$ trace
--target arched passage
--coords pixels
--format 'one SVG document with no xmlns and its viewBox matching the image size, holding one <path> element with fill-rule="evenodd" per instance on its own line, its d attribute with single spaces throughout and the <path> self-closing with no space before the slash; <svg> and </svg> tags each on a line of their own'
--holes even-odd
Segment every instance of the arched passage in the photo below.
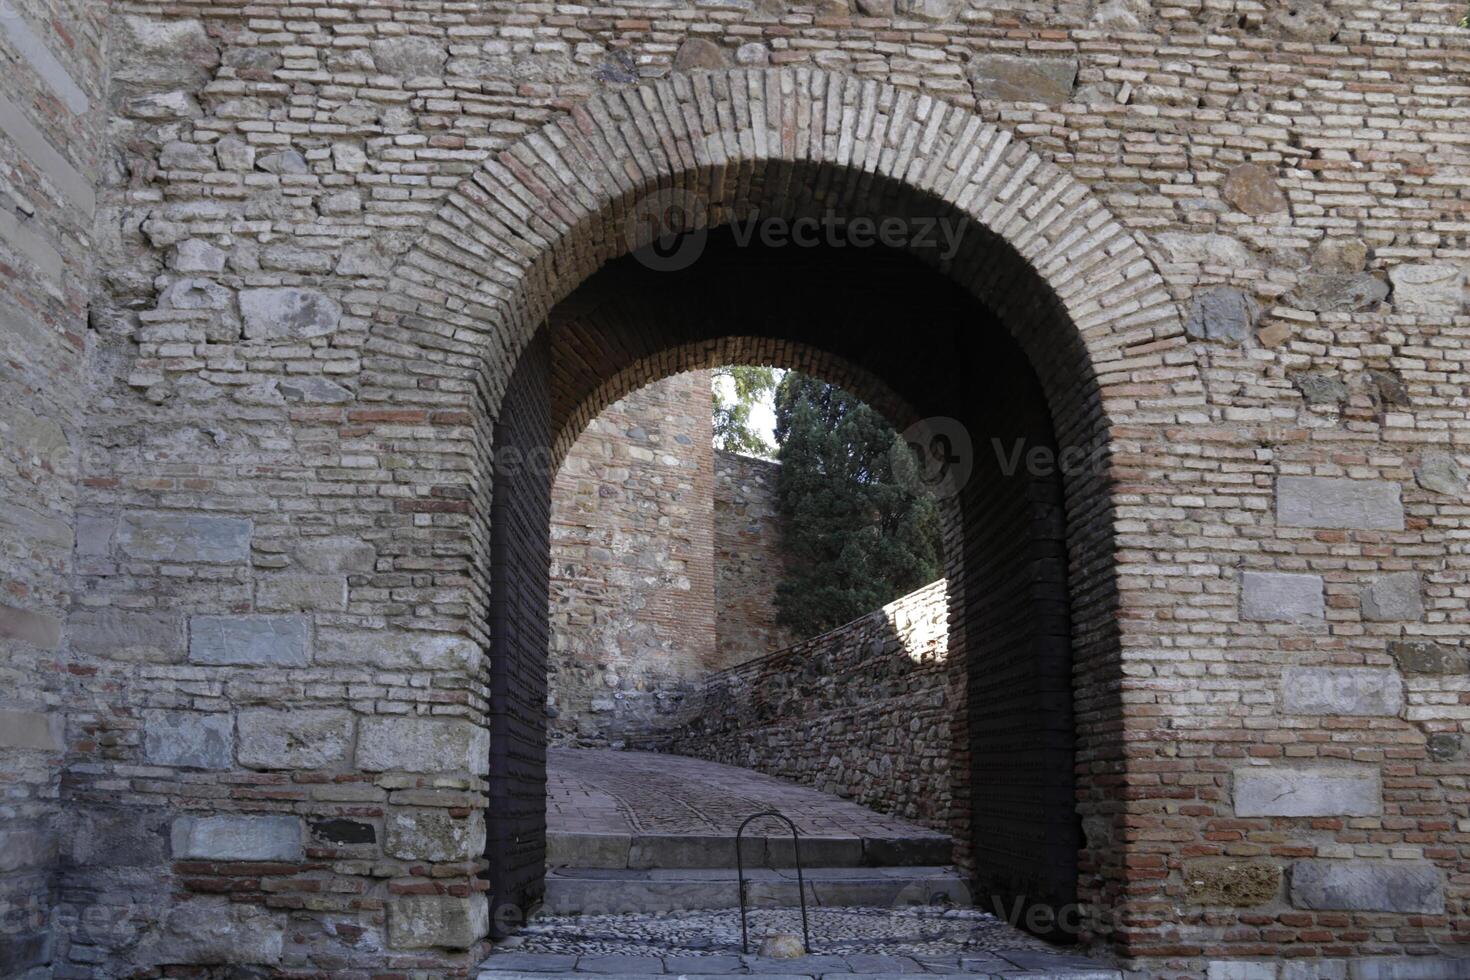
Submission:
<svg viewBox="0 0 1470 980">
<path fill-rule="evenodd" d="M 398 269 L 376 315 L 367 348 L 365 400 L 464 414 L 462 465 L 443 467 L 440 447 L 425 455 L 432 461 L 399 474 L 399 492 L 422 497 L 461 493 L 487 529 L 466 564 L 476 611 L 465 628 L 491 650 L 492 686 L 487 718 L 503 761 L 491 776 L 493 890 L 501 903 L 518 904 L 534 892 L 540 855 L 526 787 L 536 784 L 540 730 L 531 671 L 514 649 L 545 651 L 516 605 L 544 610 L 544 569 L 516 565 L 516 548 L 542 554 L 540 541 L 503 532 L 546 525 L 518 477 L 497 467 L 507 447 L 566 445 L 554 420 L 577 418 L 674 363 L 696 366 L 749 359 L 803 368 L 803 350 L 830 354 L 829 374 L 892 413 L 951 414 L 981 435 L 976 462 L 1000 473 L 972 478 L 962 503 L 997 533 L 964 535 L 965 600 L 955 642 L 1003 638 L 1028 686 L 1017 715 L 1044 703 L 1052 720 L 1076 713 L 1051 739 L 1000 719 L 986 737 L 996 753 L 986 768 L 980 752 L 970 774 L 977 831 L 982 821 L 1011 842 L 990 856 L 977 847 L 974 864 L 996 891 L 1055 903 L 1067 898 L 1078 877 L 1059 862 L 1032 861 L 1037 840 L 1069 839 L 1080 856 L 1088 930 L 1104 930 L 1124 859 L 1116 785 L 1125 763 L 1119 669 L 1126 638 L 1120 635 L 1113 529 L 1120 508 L 1107 470 L 1115 413 L 1134 423 L 1175 420 L 1180 406 L 1201 400 L 1191 368 L 1166 359 L 1185 342 L 1175 308 L 1139 245 L 1077 183 L 995 127 L 954 106 L 869 82 L 803 70 L 697 74 L 595 99 L 496 156 L 457 190 Z M 651 337 L 629 327 L 614 348 L 578 353 L 589 369 L 568 380 L 565 354 L 553 355 L 560 301 L 633 245 L 642 201 L 678 192 L 695 226 L 722 226 L 732 218 L 819 215 L 964 222 L 953 250 L 909 238 L 902 250 L 931 269 L 851 313 L 864 330 L 816 336 L 813 324 L 832 324 L 861 277 L 848 268 L 837 285 L 802 283 L 801 291 L 829 297 L 823 317 L 782 324 L 778 308 L 747 309 L 759 332 L 685 314 L 681 334 Z M 988 449 L 992 432 L 1007 453 L 1018 445 L 1069 449 L 1099 463 L 1031 480 Z M 1075 732 L 1076 807 L 1063 805 L 1071 784 L 1016 788 L 994 774 L 1018 758 L 1009 745 L 1050 755 L 1027 772 L 1064 770 Z M 911 343 L 914 289 L 964 300 L 933 320 L 961 328 L 939 349 Z M 580 319 L 591 324 L 614 308 L 600 281 L 568 306 L 593 299 Z M 730 356 L 733 337 L 756 338 L 771 351 Z M 716 274 L 718 246 L 696 264 L 696 276 Z M 644 275 L 625 263 L 607 273 L 627 285 Z M 983 683 L 1002 683 L 994 660 L 978 673 Z M 1095 829 L 1079 841 L 1078 813 Z M 648 303 L 646 287 L 622 302 Z"/>
</svg>

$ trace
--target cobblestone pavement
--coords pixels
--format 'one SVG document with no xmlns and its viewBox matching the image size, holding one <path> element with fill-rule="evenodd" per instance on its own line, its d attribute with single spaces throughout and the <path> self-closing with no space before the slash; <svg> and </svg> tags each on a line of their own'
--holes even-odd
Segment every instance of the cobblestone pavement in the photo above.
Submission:
<svg viewBox="0 0 1470 980">
<path fill-rule="evenodd" d="M 789 816 L 803 835 L 910 838 L 939 835 L 924 827 L 881 814 L 829 794 L 738 767 L 672 755 L 611 750 L 554 748 L 548 751 L 548 831 L 555 833 L 733 834 L 752 813 L 775 809 Z M 780 830 L 775 825 L 750 828 L 768 836 Z"/>
<path fill-rule="evenodd" d="M 1106 980 L 1119 975 L 1103 963 L 1053 947 L 1010 927 L 993 915 L 970 909 L 925 909 L 842 908 L 810 910 L 810 956 L 781 960 L 742 954 L 739 913 L 734 910 L 625 915 L 540 917 L 481 964 L 484 980 L 509 980 L 514 975 L 545 973 L 651 975 L 779 974 L 793 976 L 929 974 L 984 976 L 1055 977 L 1070 980 Z M 754 951 L 769 934 L 801 934 L 800 912 L 795 909 L 752 910 L 749 917 L 750 947 Z"/>
</svg>

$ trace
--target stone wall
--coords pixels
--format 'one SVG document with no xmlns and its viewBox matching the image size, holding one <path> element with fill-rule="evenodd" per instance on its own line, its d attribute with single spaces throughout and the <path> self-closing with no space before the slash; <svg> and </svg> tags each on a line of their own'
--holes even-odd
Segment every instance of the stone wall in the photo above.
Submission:
<svg viewBox="0 0 1470 980">
<path fill-rule="evenodd" d="M 63 624 L 72 602 L 73 549 L 79 535 L 85 548 L 90 529 L 75 521 L 87 410 L 91 409 L 89 355 L 93 352 L 87 310 L 99 242 L 93 232 L 95 189 L 106 156 L 108 40 L 106 5 L 82 1 L 3 0 L 0 4 L 0 309 L 0 617 L 0 947 L 0 976 L 43 976 L 52 957 L 52 928 L 58 856 L 69 844 L 60 797 L 65 746 L 88 746 L 84 716 L 69 715 Z"/>
<path fill-rule="evenodd" d="M 951 723 L 963 704 L 963 692 L 954 685 L 948 661 L 948 595 L 942 579 L 839 628 L 774 653 L 712 674 L 677 718 L 636 738 L 634 744 L 749 768 L 809 785 L 947 833 L 951 828 Z"/>
<path fill-rule="evenodd" d="M 921 285 L 858 297 L 886 319 L 865 321 L 852 278 L 763 289 L 790 261 L 677 310 L 613 330 L 608 306 L 588 307 L 558 339 L 547 409 L 556 442 L 628 391 L 678 371 L 743 360 L 821 372 L 897 418 L 958 412 L 984 393 L 988 309 L 1036 370 L 1070 466 L 1065 487 L 1083 934 L 1156 976 L 1278 972 L 1278 958 L 1424 956 L 1465 946 L 1467 722 L 1467 405 L 1463 117 L 1468 46 L 1459 2 L 1141 4 L 1119 2 L 616 5 L 605 9 L 411 0 L 353 4 L 12 2 L 42 45 L 6 38 L 7 86 L 33 87 L 4 127 L 7 180 L 24 185 L 37 218 L 6 225 L 7 351 L 4 393 L 6 548 L 6 710 L 65 712 L 66 810 L 78 820 L 59 878 L 55 958 L 70 976 L 115 976 L 161 964 L 258 963 L 264 971 L 468 973 L 489 929 L 480 844 L 491 717 L 512 708 L 489 684 L 491 432 L 518 355 L 561 300 L 626 250 L 627 205 L 652 188 L 715 191 L 704 217 L 795 213 L 803 187 L 847 214 L 961 214 L 977 231 Z M 6 729 L 26 744 L 16 812 L 39 819 L 56 777 L 51 724 L 27 716 Z M 30 416 L 60 425 L 81 478 L 12 463 L 11 446 L 56 446 L 55 430 Z M 100 110 L 110 29 L 107 122 L 79 120 L 44 48 Z M 74 199 L 100 175 L 95 232 Z M 984 306 L 933 308 L 951 285 Z M 44 895 L 43 875 L 20 873 L 13 894 Z M 818 290 L 844 321 L 802 304 Z"/>
<path fill-rule="evenodd" d="M 552 569 L 548 723 L 550 738 L 564 744 L 621 744 L 622 734 L 674 709 L 687 690 L 718 664 L 715 605 L 715 484 L 710 379 L 706 372 L 687 372 L 641 389 L 605 409 L 578 438 L 557 474 L 552 493 Z"/>
<path fill-rule="evenodd" d="M 717 666 L 731 666 L 768 655 L 789 645 L 795 638 L 777 621 L 776 588 L 783 574 L 782 523 L 777 507 L 776 486 L 779 463 L 726 452 L 715 452 L 714 541 Z"/>
</svg>

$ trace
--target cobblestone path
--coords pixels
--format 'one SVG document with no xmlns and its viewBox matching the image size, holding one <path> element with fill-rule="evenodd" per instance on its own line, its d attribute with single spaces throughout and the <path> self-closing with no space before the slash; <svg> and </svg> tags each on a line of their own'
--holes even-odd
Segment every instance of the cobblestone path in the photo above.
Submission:
<svg viewBox="0 0 1470 980">
<path fill-rule="evenodd" d="M 926 828 L 885 815 L 825 793 L 742 768 L 678 756 L 653 753 L 587 749 L 549 749 L 548 754 L 548 831 L 559 833 L 732 834 L 750 814 L 775 808 L 790 817 L 802 834 L 817 837 L 909 838 L 941 836 Z M 769 835 L 779 832 L 777 825 L 752 826 L 750 830 Z"/>
</svg>

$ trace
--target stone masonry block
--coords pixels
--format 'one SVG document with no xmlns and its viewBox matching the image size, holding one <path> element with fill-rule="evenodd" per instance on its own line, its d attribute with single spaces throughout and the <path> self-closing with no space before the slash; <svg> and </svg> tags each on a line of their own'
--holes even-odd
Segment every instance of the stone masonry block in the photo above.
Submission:
<svg viewBox="0 0 1470 980">
<path fill-rule="evenodd" d="M 1302 527 L 1377 530 L 1402 530 L 1405 524 L 1399 484 L 1386 481 L 1339 478 L 1282 476 L 1277 481 L 1277 523 L 1284 527 Z"/>
<path fill-rule="evenodd" d="M 1389 268 L 1389 277 L 1393 286 L 1392 303 L 1396 311 L 1438 317 L 1453 317 L 1463 308 L 1465 292 L 1465 269 L 1458 265 L 1447 263 L 1405 263 Z"/>
<path fill-rule="evenodd" d="M 489 932 L 488 901 L 482 893 L 468 897 L 430 895 L 420 896 L 399 896 L 390 900 L 388 920 L 390 945 L 397 949 L 414 949 L 436 947 L 467 948 Z"/>
<path fill-rule="evenodd" d="M 1402 683 L 1396 671 L 1382 668 L 1366 668 L 1300 667 L 1287 669 L 1283 674 L 1282 687 L 1283 710 L 1292 714 L 1372 716 L 1394 716 L 1401 710 L 1403 703 Z"/>
<path fill-rule="evenodd" d="M 42 650 L 55 650 L 60 643 L 62 628 L 61 620 L 54 615 L 0 604 L 0 639 L 16 640 Z"/>
<path fill-rule="evenodd" d="M 347 584 L 344 575 L 308 575 L 285 574 L 265 576 L 256 581 L 256 609 L 269 611 L 316 610 L 343 611 L 347 604 Z"/>
<path fill-rule="evenodd" d="M 1387 651 L 1395 661 L 1400 671 L 1406 674 L 1431 674 L 1450 675 L 1470 672 L 1470 653 L 1459 647 L 1426 640 L 1395 640 L 1388 644 Z"/>
<path fill-rule="evenodd" d="M 297 816 L 276 814 L 260 815 L 185 816 L 176 818 L 170 831 L 174 859 L 189 859 L 255 861 L 300 861 L 304 856 L 303 829 L 301 821 Z"/>
<path fill-rule="evenodd" d="M 321 769 L 345 763 L 351 754 L 355 720 L 351 712 L 337 709 L 266 709 L 240 710 L 238 717 L 238 757 L 241 765 L 263 769 Z"/>
<path fill-rule="evenodd" d="M 275 666 L 305 666 L 308 661 L 309 626 L 306 617 L 290 615 L 259 615 L 221 616 L 206 615 L 190 617 L 189 660 L 195 663 L 218 665 Z"/>
<path fill-rule="evenodd" d="M 1244 620 L 1271 622 L 1303 622 L 1322 621 L 1325 617 L 1325 602 L 1322 578 L 1314 575 L 1247 571 L 1242 574 L 1241 587 L 1241 616 Z"/>
<path fill-rule="evenodd" d="M 193 514 L 178 514 L 163 512 L 136 512 L 123 515 L 116 536 L 116 544 L 127 557 L 150 561 L 173 562 L 240 563 L 248 560 L 252 522 L 247 519 Z"/>
<path fill-rule="evenodd" d="M 362 718 L 356 750 L 356 765 L 361 769 L 372 772 L 393 771 L 418 772 L 468 772 L 483 774 L 488 773 L 489 731 L 469 721 L 454 718 L 396 717 Z"/>
<path fill-rule="evenodd" d="M 1268 861 L 1238 861 L 1214 859 L 1204 859 L 1186 862 L 1183 873 L 1187 898 L 1192 904 L 1243 907 L 1259 906 L 1276 900 L 1280 893 L 1283 874 L 1281 867 Z"/>
<path fill-rule="evenodd" d="M 206 714 L 195 712 L 160 710 L 144 711 L 144 758 L 151 764 L 207 769 L 226 769 L 232 767 L 234 742 L 232 718 L 225 714 Z"/>
<path fill-rule="evenodd" d="M 1293 863 L 1290 874 L 1290 896 L 1292 904 L 1299 908 L 1322 910 L 1350 910 L 1442 914 L 1445 910 L 1442 874 L 1435 865 L 1428 861 L 1305 860 Z"/>
<path fill-rule="evenodd" d="M 397 808 L 388 812 L 384 821 L 386 853 L 399 859 L 449 862 L 466 861 L 478 858 L 484 851 L 486 829 L 482 811 L 473 809 L 467 817 L 453 817 L 448 810 L 440 808 Z"/>
<path fill-rule="evenodd" d="M 63 749 L 62 716 L 58 713 L 18 709 L 0 709 L 0 748 L 48 751 L 59 751 Z"/>
<path fill-rule="evenodd" d="M 1272 765 L 1236 768 L 1234 772 L 1234 805 L 1237 816 L 1271 816 L 1294 817 L 1327 816 L 1372 816 L 1382 813 L 1381 779 L 1377 768 L 1368 766 L 1307 768 Z"/>
<path fill-rule="evenodd" d="M 473 671 L 481 655 L 480 647 L 470 638 L 450 634 L 425 632 L 392 632 L 384 630 L 358 630 L 326 628 L 318 631 L 314 652 L 314 661 L 319 665 L 334 665 L 383 668 Z"/>
<path fill-rule="evenodd" d="M 1424 614 L 1421 579 L 1417 572 L 1401 572 L 1380 577 L 1368 584 L 1361 593 L 1361 608 L 1363 619 L 1372 622 L 1422 621 Z"/>
<path fill-rule="evenodd" d="M 967 71 L 976 98 L 982 100 L 1013 101 L 1059 105 L 1071 97 L 1079 66 L 1075 59 L 1020 56 L 1005 54 L 979 54 L 971 59 Z"/>
<path fill-rule="evenodd" d="M 320 291 L 291 287 L 270 287 L 243 290 L 239 296 L 240 309 L 244 322 L 245 337 L 252 340 L 307 339 L 324 336 L 335 332 L 341 319 L 341 305 Z"/>
<path fill-rule="evenodd" d="M 113 659 L 140 662 L 169 663 L 182 661 L 185 655 L 186 635 L 183 617 L 175 612 L 159 610 L 132 610 L 105 608 L 76 610 L 67 620 L 67 634 L 71 648 L 75 651 Z"/>
</svg>

